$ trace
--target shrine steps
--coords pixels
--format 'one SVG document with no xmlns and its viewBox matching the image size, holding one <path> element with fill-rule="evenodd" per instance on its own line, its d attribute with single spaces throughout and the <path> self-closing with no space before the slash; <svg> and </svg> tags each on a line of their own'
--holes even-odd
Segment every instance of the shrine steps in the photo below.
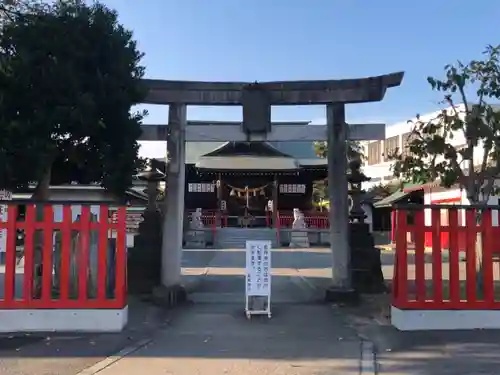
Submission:
<svg viewBox="0 0 500 375">
<path fill-rule="evenodd" d="M 220 248 L 245 248 L 246 241 L 251 240 L 266 240 L 271 241 L 273 247 L 277 247 L 277 239 L 276 230 L 271 228 L 233 228 L 217 228 L 216 241 L 216 246 Z"/>
</svg>

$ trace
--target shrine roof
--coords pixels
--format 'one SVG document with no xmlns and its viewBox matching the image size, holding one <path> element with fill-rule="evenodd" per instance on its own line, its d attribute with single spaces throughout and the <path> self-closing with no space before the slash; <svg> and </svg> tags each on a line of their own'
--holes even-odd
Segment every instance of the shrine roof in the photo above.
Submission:
<svg viewBox="0 0 500 375">
<path fill-rule="evenodd" d="M 269 143 L 267 142 L 226 142 L 226 143 L 218 147 L 210 152 L 203 155 L 200 157 L 209 157 L 242 156 L 265 157 L 270 157 L 293 158 L 292 156 L 282 152 Z"/>
<path fill-rule="evenodd" d="M 264 146 L 249 146 L 254 150 L 259 150 L 264 152 L 259 156 L 267 156 L 288 157 L 303 160 L 309 160 L 315 164 L 322 159 L 317 156 L 314 151 L 313 142 L 307 141 L 298 141 L 296 142 L 275 142 L 253 143 L 255 145 L 266 145 Z M 202 156 L 215 155 L 219 149 L 219 156 L 226 156 L 230 157 L 236 155 L 229 152 L 231 148 L 226 145 L 230 142 L 186 142 L 186 164 L 196 164 Z M 259 154 L 251 153 L 256 156 Z M 237 147 L 232 149 L 236 151 Z"/>
</svg>

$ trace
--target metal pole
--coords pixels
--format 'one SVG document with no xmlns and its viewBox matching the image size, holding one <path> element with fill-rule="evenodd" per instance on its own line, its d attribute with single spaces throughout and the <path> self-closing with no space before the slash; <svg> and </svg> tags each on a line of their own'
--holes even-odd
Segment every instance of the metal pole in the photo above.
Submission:
<svg viewBox="0 0 500 375">
<path fill-rule="evenodd" d="M 346 156 L 347 146 L 346 142 L 347 136 L 347 126 L 345 122 L 345 104 L 334 103 L 327 105 L 327 130 L 328 152 L 327 156 L 328 164 L 328 187 L 330 207 L 329 217 L 330 219 L 330 244 L 332 255 L 332 288 L 340 290 L 347 290 L 351 289 L 350 265 L 350 253 L 348 235 L 349 226 L 348 207 L 347 157 Z"/>
</svg>

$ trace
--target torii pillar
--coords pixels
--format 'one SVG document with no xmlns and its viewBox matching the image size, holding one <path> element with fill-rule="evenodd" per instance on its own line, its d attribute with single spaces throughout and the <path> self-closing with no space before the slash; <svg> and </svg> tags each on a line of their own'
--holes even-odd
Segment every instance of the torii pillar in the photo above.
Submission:
<svg viewBox="0 0 500 375">
<path fill-rule="evenodd" d="M 166 193 L 163 228 L 162 247 L 162 284 L 170 288 L 179 289 L 172 293 L 174 299 L 171 303 L 177 302 L 185 297 L 181 289 L 181 270 L 183 235 L 184 209 L 185 181 L 185 136 L 187 116 L 186 104 L 170 104 L 168 119 L 169 127 L 167 137 L 167 160 Z"/>
</svg>

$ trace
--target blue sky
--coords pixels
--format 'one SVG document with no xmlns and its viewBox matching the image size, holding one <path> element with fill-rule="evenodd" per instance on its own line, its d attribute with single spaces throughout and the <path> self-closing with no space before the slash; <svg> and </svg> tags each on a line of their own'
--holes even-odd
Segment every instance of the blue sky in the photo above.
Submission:
<svg viewBox="0 0 500 375">
<path fill-rule="evenodd" d="M 119 12 L 121 22 L 133 31 L 140 48 L 145 54 L 143 62 L 147 69 L 146 77 L 185 80 L 228 80 L 249 81 L 351 78 L 383 74 L 396 71 L 406 71 L 402 87 L 389 90 L 384 102 L 347 106 L 347 122 L 385 122 L 389 124 L 409 119 L 417 113 L 424 113 L 436 110 L 440 97 L 431 91 L 426 81 L 428 75 L 441 76 L 444 66 L 459 59 L 466 61 L 479 57 L 486 45 L 500 43 L 500 0 L 453 1 L 333 0 L 106 0 L 105 3 Z M 273 120 L 308 120 L 319 121 L 324 118 L 324 108 L 313 106 L 273 108 Z M 222 107 L 191 107 L 188 112 L 188 119 L 241 120 L 241 109 Z M 150 114 L 145 123 L 166 123 L 168 107 L 146 106 Z M 148 154 L 163 152 L 163 145 L 154 146 L 147 144 Z"/>
</svg>

